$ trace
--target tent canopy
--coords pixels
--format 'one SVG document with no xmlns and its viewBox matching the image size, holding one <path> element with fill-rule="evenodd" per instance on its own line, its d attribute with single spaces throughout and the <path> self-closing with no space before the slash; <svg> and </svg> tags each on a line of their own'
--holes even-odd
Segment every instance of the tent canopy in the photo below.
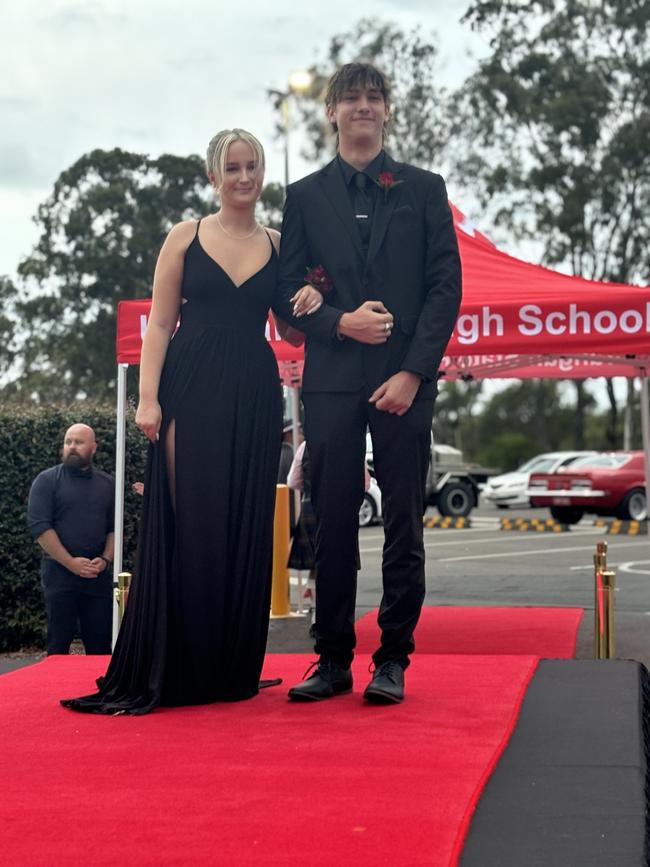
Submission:
<svg viewBox="0 0 650 867">
<path fill-rule="evenodd" d="M 650 362 L 650 291 L 646 288 L 620 284 L 590 281 L 519 260 L 503 252 L 470 224 L 460 210 L 452 207 L 463 267 L 463 303 L 445 363 L 450 374 L 480 376 L 555 377 L 578 378 L 589 376 L 635 375 Z"/>
<path fill-rule="evenodd" d="M 517 259 L 501 251 L 484 235 L 471 225 L 460 210 L 452 205 L 463 268 L 463 300 L 459 317 L 442 367 L 448 377 L 582 378 L 592 376 L 638 375 L 650 367 L 650 289 L 623 284 L 601 283 L 567 275 Z M 150 301 L 120 302 L 118 313 L 117 359 L 119 363 L 137 364 Z M 286 384 L 295 385 L 301 378 L 303 351 L 281 340 L 270 317 L 266 334 L 275 352 Z"/>
</svg>

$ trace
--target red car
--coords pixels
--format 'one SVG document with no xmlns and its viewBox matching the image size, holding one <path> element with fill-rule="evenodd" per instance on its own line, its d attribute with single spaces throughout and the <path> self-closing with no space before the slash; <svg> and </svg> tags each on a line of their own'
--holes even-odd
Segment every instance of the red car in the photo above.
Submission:
<svg viewBox="0 0 650 867">
<path fill-rule="evenodd" d="M 586 512 L 602 516 L 611 516 L 639 521 L 646 519 L 648 514 L 645 482 L 644 451 L 620 451 L 599 454 L 579 459 L 564 470 L 560 470 L 552 474 L 542 473 L 533 473 L 530 478 L 528 492 L 533 506 L 550 507 L 551 514 L 557 521 L 567 524 L 577 523 Z"/>
</svg>

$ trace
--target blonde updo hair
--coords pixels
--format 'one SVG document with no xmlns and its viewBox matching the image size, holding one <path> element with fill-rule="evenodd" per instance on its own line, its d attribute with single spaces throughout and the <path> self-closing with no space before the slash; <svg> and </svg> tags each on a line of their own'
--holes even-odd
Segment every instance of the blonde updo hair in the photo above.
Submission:
<svg viewBox="0 0 650 867">
<path fill-rule="evenodd" d="M 210 141 L 207 149 L 206 160 L 206 174 L 214 176 L 217 192 L 221 190 L 225 173 L 229 148 L 235 141 L 243 141 L 251 147 L 259 170 L 264 171 L 265 165 L 265 158 L 263 146 L 257 138 L 249 132 L 240 128 L 220 130 Z"/>
</svg>

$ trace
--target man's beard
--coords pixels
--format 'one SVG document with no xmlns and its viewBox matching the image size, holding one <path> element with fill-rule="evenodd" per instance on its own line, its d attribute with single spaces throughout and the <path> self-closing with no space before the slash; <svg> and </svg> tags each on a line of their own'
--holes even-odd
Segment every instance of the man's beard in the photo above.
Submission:
<svg viewBox="0 0 650 867">
<path fill-rule="evenodd" d="M 69 453 L 63 457 L 63 461 L 64 465 L 72 468 L 85 469 L 90 466 L 90 463 L 85 460 L 82 456 L 77 453 Z"/>
</svg>

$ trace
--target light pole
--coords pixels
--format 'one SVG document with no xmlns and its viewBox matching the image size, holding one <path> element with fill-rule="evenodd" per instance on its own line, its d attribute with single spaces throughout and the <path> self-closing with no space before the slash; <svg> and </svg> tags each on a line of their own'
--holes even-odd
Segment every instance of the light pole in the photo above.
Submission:
<svg viewBox="0 0 650 867">
<path fill-rule="evenodd" d="M 313 82 L 313 74 L 306 70 L 295 70 L 289 77 L 285 90 L 268 89 L 268 95 L 274 98 L 276 108 L 280 111 L 282 122 L 282 129 L 284 141 L 284 185 L 286 190 L 290 180 L 289 163 L 289 148 L 291 123 L 290 100 L 292 95 L 297 96 L 305 94 L 310 88 Z"/>
<path fill-rule="evenodd" d="M 285 91 L 269 89 L 267 94 L 274 99 L 275 106 L 281 113 L 284 144 L 284 182 L 285 194 L 290 181 L 289 161 L 291 116 L 290 111 L 290 96 L 299 96 L 308 92 L 313 82 L 313 74 L 306 70 L 297 70 L 290 74 Z M 292 431 L 292 442 L 295 457 L 299 444 L 299 421 L 300 417 L 299 402 L 299 389 L 295 385 L 290 387 Z M 299 572 L 298 595 L 298 610 L 302 613 L 302 579 Z M 294 491 L 295 514 L 297 518 L 300 508 L 300 491 Z"/>
</svg>

